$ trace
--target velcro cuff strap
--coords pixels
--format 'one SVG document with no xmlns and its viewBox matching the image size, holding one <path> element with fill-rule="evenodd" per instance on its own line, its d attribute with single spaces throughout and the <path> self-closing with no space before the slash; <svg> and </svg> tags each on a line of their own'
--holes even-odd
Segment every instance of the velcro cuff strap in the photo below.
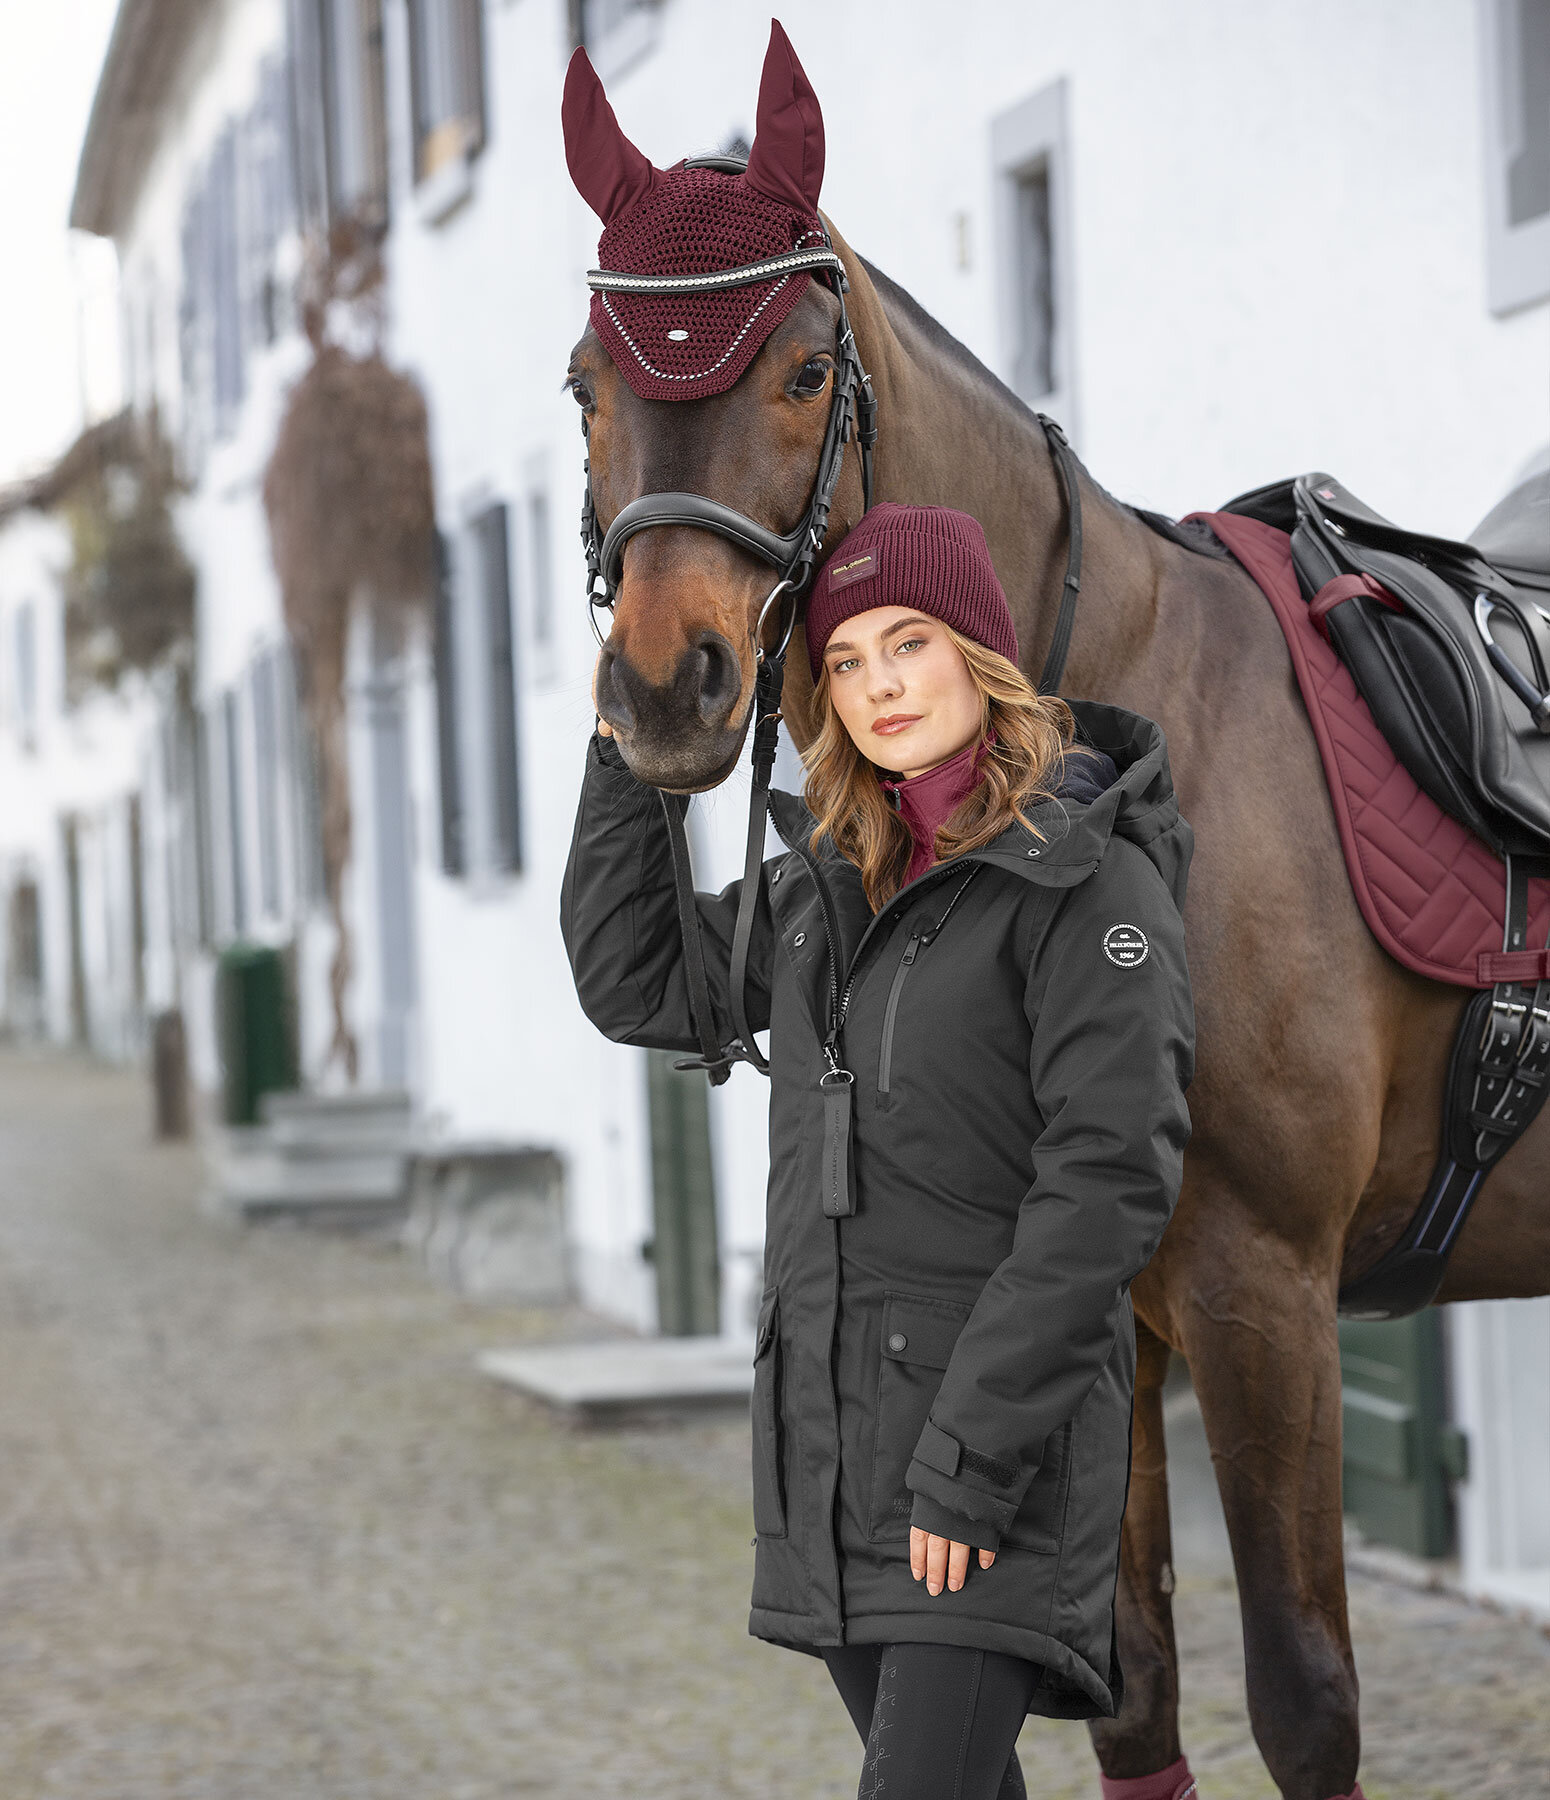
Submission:
<svg viewBox="0 0 1550 1800">
<path fill-rule="evenodd" d="M 958 1473 L 961 1451 L 958 1441 L 929 1421 L 924 1426 L 914 1451 L 915 1460 L 951 1478 Z"/>
</svg>

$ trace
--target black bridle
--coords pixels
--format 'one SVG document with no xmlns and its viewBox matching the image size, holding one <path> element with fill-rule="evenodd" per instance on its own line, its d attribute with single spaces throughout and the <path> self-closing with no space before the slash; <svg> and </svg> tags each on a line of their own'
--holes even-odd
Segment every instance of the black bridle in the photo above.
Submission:
<svg viewBox="0 0 1550 1800">
<path fill-rule="evenodd" d="M 595 609 L 614 606 L 627 542 L 640 532 L 663 525 L 688 526 L 713 532 L 778 571 L 779 577 L 761 607 L 751 635 L 757 668 L 753 703 L 752 788 L 743 878 L 731 949 L 729 993 L 735 1036 L 726 1046 L 718 1044 L 695 903 L 691 863 L 684 822 L 689 796 L 658 791 L 667 822 L 690 1008 L 702 1055 L 674 1063 L 677 1069 L 705 1069 L 713 1086 L 726 1081 L 736 1061 L 747 1061 L 766 1076 L 770 1070 L 748 1023 L 746 1004 L 747 965 L 762 864 L 769 791 L 778 740 L 785 654 L 794 628 L 798 602 L 822 548 L 847 445 L 854 439 L 860 456 L 864 512 L 872 506 L 878 407 L 847 316 L 845 270 L 825 230 L 822 244 L 736 268 L 695 276 L 644 277 L 594 269 L 587 278 L 592 291 L 667 294 L 714 292 L 803 272 L 826 277 L 839 301 L 835 374 L 829 416 L 808 509 L 795 529 L 784 535 L 705 495 L 677 492 L 644 495 L 624 506 L 604 533 L 599 531 L 588 456 L 580 532 L 586 556 L 589 617 L 601 646 Z M 1053 693 L 1064 667 L 1079 586 L 1081 555 L 1081 517 L 1075 459 L 1058 424 L 1039 414 L 1068 500 L 1070 549 L 1059 617 L 1038 690 Z M 766 618 L 775 602 L 781 601 L 776 648 L 767 656 L 761 641 Z M 685 164 L 737 173 L 746 165 L 736 157 L 705 157 Z"/>
</svg>

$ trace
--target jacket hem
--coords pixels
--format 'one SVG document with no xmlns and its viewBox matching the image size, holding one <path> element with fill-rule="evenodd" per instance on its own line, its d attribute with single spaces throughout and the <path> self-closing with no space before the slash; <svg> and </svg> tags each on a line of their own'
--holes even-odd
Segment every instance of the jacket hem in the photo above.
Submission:
<svg viewBox="0 0 1550 1800">
<path fill-rule="evenodd" d="M 846 1644 L 907 1642 L 950 1644 L 966 1648 L 993 1650 L 1039 1664 L 1048 1673 L 1029 1701 L 1031 1715 L 1074 1719 L 1113 1718 L 1119 1709 L 1113 1693 L 1088 1662 L 1059 1641 L 1039 1631 L 980 1619 L 957 1619 L 920 1613 L 870 1615 L 847 1622 L 843 1640 Z M 755 1608 L 750 1615 L 750 1635 L 814 1656 L 841 1641 L 836 1634 L 817 1635 L 809 1618 Z"/>
</svg>

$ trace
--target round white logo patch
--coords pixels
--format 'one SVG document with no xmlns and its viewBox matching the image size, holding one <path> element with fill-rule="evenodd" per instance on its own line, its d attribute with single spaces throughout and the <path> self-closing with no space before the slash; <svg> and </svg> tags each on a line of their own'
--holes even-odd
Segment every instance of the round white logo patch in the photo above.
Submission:
<svg viewBox="0 0 1550 1800">
<path fill-rule="evenodd" d="M 1103 939 L 1103 949 L 1110 961 L 1121 967 L 1136 967 L 1145 960 L 1149 952 L 1149 943 L 1143 931 L 1133 925 L 1120 923 L 1110 927 Z"/>
</svg>

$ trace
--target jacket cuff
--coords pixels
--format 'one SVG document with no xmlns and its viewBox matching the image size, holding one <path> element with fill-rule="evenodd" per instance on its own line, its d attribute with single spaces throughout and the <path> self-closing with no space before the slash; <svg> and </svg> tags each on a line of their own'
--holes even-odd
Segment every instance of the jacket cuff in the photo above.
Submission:
<svg viewBox="0 0 1550 1800">
<path fill-rule="evenodd" d="M 1014 1520 L 1025 1483 L 1019 1470 L 1004 1466 L 963 1447 L 955 1437 L 928 1420 L 923 1428 L 906 1474 L 906 1485 L 917 1497 L 923 1496 L 964 1520 L 1004 1532 Z M 999 1495 L 978 1483 L 989 1479 L 1004 1492 Z"/>
<path fill-rule="evenodd" d="M 910 1522 L 911 1526 L 952 1541 L 966 1544 L 978 1549 L 999 1551 L 1001 1536 L 999 1529 L 987 1522 L 965 1518 L 927 1496 L 917 1493 L 914 1498 Z"/>
</svg>

